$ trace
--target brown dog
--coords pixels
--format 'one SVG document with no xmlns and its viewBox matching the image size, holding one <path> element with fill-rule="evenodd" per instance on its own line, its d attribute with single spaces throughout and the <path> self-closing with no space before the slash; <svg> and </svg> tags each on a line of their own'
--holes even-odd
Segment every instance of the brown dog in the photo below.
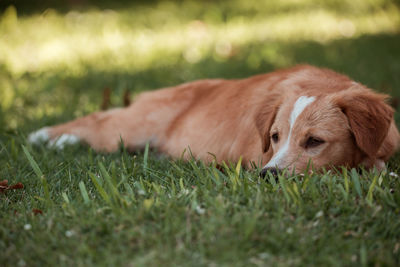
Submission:
<svg viewBox="0 0 400 267">
<path fill-rule="evenodd" d="M 84 141 L 97 150 L 111 152 L 117 150 L 121 139 L 129 149 L 141 148 L 148 142 L 162 152 L 178 158 L 186 148 L 190 148 L 192 155 L 204 161 L 211 161 L 216 157 L 217 161 L 236 161 L 242 156 L 245 163 L 267 164 L 263 168 L 273 170 L 286 168 L 290 171 L 300 172 L 306 169 L 310 161 L 315 168 L 339 166 L 354 167 L 361 164 L 368 168 L 376 167 L 381 170 L 385 167 L 384 163 L 396 150 L 400 142 L 400 136 L 393 119 L 393 109 L 385 103 L 386 95 L 378 94 L 345 76 L 332 71 L 305 65 L 239 80 L 201 80 L 155 91 L 142 93 L 129 107 L 94 113 L 67 123 L 44 128 L 29 135 L 29 142 L 35 143 L 48 140 L 50 145 L 62 148 L 66 144 Z"/>
</svg>

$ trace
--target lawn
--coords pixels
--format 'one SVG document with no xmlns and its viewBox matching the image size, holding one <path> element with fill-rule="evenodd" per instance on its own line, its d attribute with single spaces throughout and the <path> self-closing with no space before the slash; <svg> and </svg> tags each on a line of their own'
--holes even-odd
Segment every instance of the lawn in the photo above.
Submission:
<svg viewBox="0 0 400 267">
<path fill-rule="evenodd" d="M 336 70 L 374 89 L 391 95 L 396 109 L 395 119 L 400 126 L 400 6 L 398 2 L 382 0 L 332 0 L 328 1 L 306 0 L 262 1 L 258 0 L 206 1 L 100 1 L 97 7 L 90 4 L 94 1 L 67 1 L 57 0 L 52 8 L 46 8 L 45 0 L 36 5 L 26 1 L 15 7 L 2 3 L 0 17 L 0 181 L 7 179 L 9 184 L 23 183 L 24 188 L 0 192 L 0 266 L 271 266 L 334 266 L 341 265 L 400 266 L 400 180 L 400 153 L 394 155 L 385 172 L 349 170 L 306 175 L 260 178 L 257 170 L 242 169 L 236 161 L 219 167 L 193 160 L 188 162 L 168 158 L 148 149 L 130 155 L 122 148 L 114 154 L 97 153 L 84 145 L 69 146 L 62 150 L 49 149 L 45 146 L 30 146 L 26 140 L 26 134 L 43 126 L 63 122 L 99 109 L 104 88 L 111 88 L 111 106 L 120 106 L 126 89 L 134 97 L 137 93 L 203 78 L 240 78 L 300 63 L 307 63 Z"/>
</svg>

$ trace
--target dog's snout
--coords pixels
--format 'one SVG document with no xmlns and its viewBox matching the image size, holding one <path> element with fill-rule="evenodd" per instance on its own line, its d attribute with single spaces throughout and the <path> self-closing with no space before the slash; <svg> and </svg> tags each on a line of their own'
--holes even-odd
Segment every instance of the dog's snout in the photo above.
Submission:
<svg viewBox="0 0 400 267">
<path fill-rule="evenodd" d="M 277 176 L 279 171 L 278 170 L 277 168 L 263 168 L 260 173 L 260 177 L 265 177 L 268 172 L 270 172 L 272 175 Z"/>
</svg>

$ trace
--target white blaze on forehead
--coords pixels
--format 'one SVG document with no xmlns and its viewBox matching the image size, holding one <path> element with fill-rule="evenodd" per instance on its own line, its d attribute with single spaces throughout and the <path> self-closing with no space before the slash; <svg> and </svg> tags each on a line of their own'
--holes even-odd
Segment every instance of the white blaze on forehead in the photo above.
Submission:
<svg viewBox="0 0 400 267">
<path fill-rule="evenodd" d="M 289 145 L 291 137 L 293 127 L 295 124 L 296 120 L 300 114 L 304 111 L 305 108 L 313 102 L 315 101 L 315 97 L 300 96 L 297 100 L 294 105 L 290 117 L 289 123 L 290 127 L 288 137 L 284 144 L 272 158 L 264 167 L 264 168 L 275 167 L 281 167 L 283 166 L 279 166 L 281 161 L 286 157 L 287 152 L 289 149 Z"/>
<path fill-rule="evenodd" d="M 304 110 L 305 108 L 315 100 L 315 97 L 312 97 L 303 96 L 299 97 L 295 104 L 290 117 L 290 131 L 292 130 L 293 126 L 294 125 L 297 118 Z"/>
</svg>

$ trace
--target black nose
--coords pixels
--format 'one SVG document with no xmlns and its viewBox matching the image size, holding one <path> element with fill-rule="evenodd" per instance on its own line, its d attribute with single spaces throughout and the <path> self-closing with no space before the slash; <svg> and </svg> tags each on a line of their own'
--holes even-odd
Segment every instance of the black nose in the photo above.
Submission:
<svg viewBox="0 0 400 267">
<path fill-rule="evenodd" d="M 278 169 L 274 168 L 263 168 L 260 173 L 260 175 L 259 173 L 260 177 L 264 178 L 266 176 L 267 172 L 270 172 L 272 175 L 277 176 L 278 174 Z"/>
</svg>

